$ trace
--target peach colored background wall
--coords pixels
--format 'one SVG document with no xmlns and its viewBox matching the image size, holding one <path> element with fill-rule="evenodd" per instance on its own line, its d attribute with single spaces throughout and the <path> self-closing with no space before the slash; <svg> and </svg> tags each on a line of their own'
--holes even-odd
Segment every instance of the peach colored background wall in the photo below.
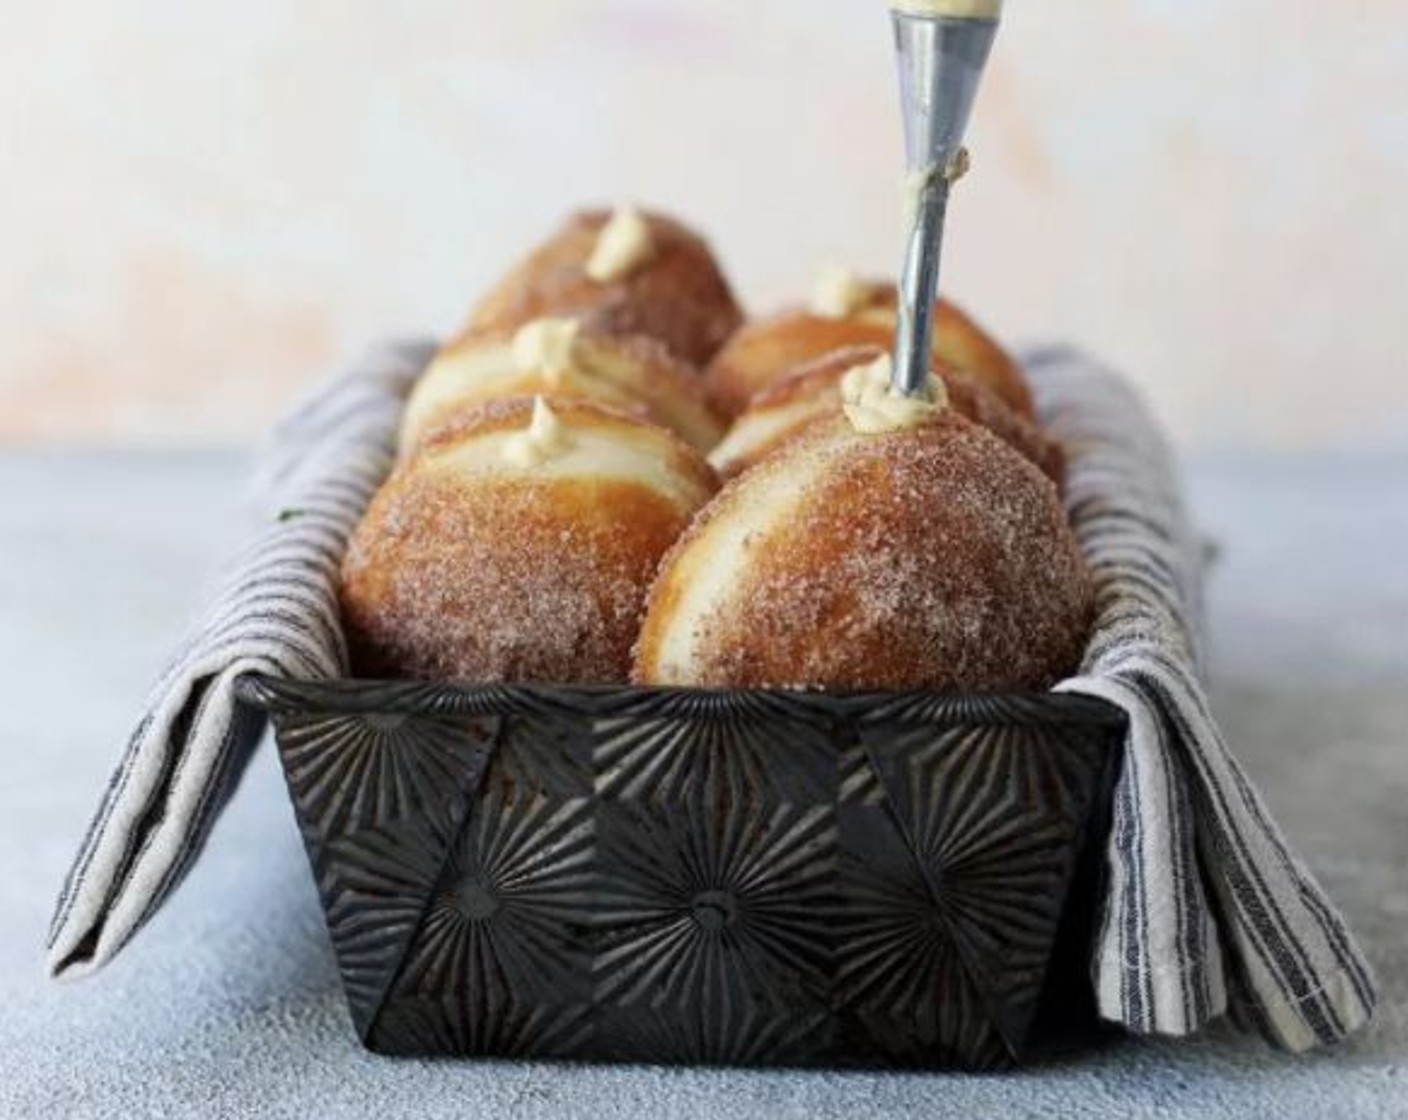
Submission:
<svg viewBox="0 0 1408 1120">
<path fill-rule="evenodd" d="M 0 27 L 0 441 L 183 442 L 248 438 L 325 364 L 380 331 L 452 327 L 474 292 L 565 208 L 582 199 L 636 197 L 678 209 L 710 230 L 749 300 L 759 307 L 806 288 L 816 265 L 837 258 L 888 271 L 898 254 L 898 141 L 887 27 L 880 0 L 380 0 L 61 0 L 8 6 Z M 1136 373 L 1189 445 L 1408 445 L 1408 10 L 1401 0 L 1013 0 L 972 141 L 977 166 L 954 207 L 949 286 L 1010 339 L 1058 335 L 1079 339 Z"/>
</svg>

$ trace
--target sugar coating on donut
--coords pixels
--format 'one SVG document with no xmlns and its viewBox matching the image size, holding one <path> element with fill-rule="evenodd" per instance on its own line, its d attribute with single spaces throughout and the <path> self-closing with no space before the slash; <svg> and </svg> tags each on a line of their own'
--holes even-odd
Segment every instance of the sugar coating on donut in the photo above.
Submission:
<svg viewBox="0 0 1408 1120">
<path fill-rule="evenodd" d="M 667 556 L 651 595 L 633 672 L 637 683 L 759 688 L 1001 690 L 1046 688 L 1078 665 L 1092 609 L 1089 577 L 1053 486 L 1039 471 L 982 428 L 947 410 L 922 427 L 875 435 L 857 434 L 840 418 L 818 423 L 794 443 L 725 487 Z"/>
<path fill-rule="evenodd" d="M 357 675 L 443 680 L 620 683 L 626 679 L 645 594 L 661 556 L 717 486 L 700 456 L 663 430 L 582 402 L 559 401 L 550 409 L 563 443 L 553 455 L 527 462 L 507 452 L 535 423 L 532 400 L 495 402 L 443 429 L 387 481 L 353 535 L 342 569 L 341 602 Z"/>
<path fill-rule="evenodd" d="M 649 336 L 665 345 L 676 357 L 696 367 L 709 361 L 742 321 L 742 314 L 731 288 L 705 239 L 682 223 L 657 212 L 593 210 L 572 215 L 562 227 L 515 266 L 472 310 L 466 330 L 479 333 L 508 331 L 547 315 L 576 317 L 597 330 L 613 334 Z M 642 254 L 642 225 L 650 250 Z"/>
</svg>

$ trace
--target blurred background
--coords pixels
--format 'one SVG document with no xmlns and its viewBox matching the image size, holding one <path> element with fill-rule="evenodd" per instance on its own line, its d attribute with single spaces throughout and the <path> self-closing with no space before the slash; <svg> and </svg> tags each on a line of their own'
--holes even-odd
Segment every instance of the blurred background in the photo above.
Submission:
<svg viewBox="0 0 1408 1120">
<path fill-rule="evenodd" d="M 888 26 L 881 0 L 413 0 L 61 0 L 45 5 L 7 3 L 0 40 L 0 443 L 163 445 L 247 442 L 331 363 L 384 332 L 452 330 L 478 290 L 567 209 L 587 200 L 641 200 L 679 212 L 711 234 L 747 303 L 758 310 L 807 292 L 817 267 L 832 260 L 890 273 L 898 257 L 900 147 Z M 1133 374 L 1190 449 L 1408 449 L 1408 10 L 1401 0 L 1012 0 L 971 140 L 976 167 L 954 205 L 947 287 L 1008 341 L 1075 339 Z"/>
</svg>

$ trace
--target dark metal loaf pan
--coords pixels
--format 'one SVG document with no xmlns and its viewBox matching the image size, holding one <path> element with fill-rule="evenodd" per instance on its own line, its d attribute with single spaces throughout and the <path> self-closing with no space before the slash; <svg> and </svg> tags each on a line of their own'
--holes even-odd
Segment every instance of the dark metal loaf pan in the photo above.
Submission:
<svg viewBox="0 0 1408 1120">
<path fill-rule="evenodd" d="M 1085 992 L 1088 900 L 1064 913 L 1103 815 L 1125 717 L 1101 701 L 1058 695 L 1010 697 L 901 695 L 843 698 L 781 693 L 388 684 L 349 681 L 301 685 L 247 677 L 241 699 L 269 711 L 358 1034 L 372 1051 L 409 1055 L 471 1055 L 676 1063 L 996 1068 L 1024 1058 L 1039 1009 L 1060 1024 Z"/>
</svg>

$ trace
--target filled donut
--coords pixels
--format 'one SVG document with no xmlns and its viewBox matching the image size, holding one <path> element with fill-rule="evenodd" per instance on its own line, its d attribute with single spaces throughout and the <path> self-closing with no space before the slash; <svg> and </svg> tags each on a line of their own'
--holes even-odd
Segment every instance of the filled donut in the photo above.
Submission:
<svg viewBox="0 0 1408 1120">
<path fill-rule="evenodd" d="M 697 452 L 666 430 L 596 404 L 568 399 L 549 404 L 541 397 L 495 401 L 457 417 L 435 432 L 392 475 L 353 534 L 341 571 L 341 605 L 355 672 L 362 676 L 487 682 L 620 683 L 627 679 L 645 595 L 662 555 L 717 488 L 714 472 Z"/>
<path fill-rule="evenodd" d="M 808 308 L 793 308 L 749 323 L 736 332 L 705 373 L 711 400 L 724 415 L 736 416 L 746 408 L 753 396 L 794 369 L 838 349 L 862 344 L 893 348 L 897 322 L 897 293 L 893 284 L 862 280 L 841 269 L 823 274 Z M 989 387 L 1015 412 L 1031 420 L 1035 414 L 1029 386 L 1015 362 L 973 319 L 946 298 L 937 304 L 933 349 L 937 362 L 970 374 Z"/>
<path fill-rule="evenodd" d="M 637 684 L 836 690 L 1018 690 L 1047 688 L 1078 666 L 1092 609 L 1092 585 L 1054 485 L 1041 471 L 986 429 L 947 406 L 940 382 L 932 400 L 910 399 L 862 385 L 848 392 L 843 413 L 824 419 L 726 486 L 665 558 L 649 598 L 632 674 Z"/>
<path fill-rule="evenodd" d="M 493 399 L 536 394 L 596 401 L 665 426 L 703 453 L 714 447 L 723 433 L 723 425 L 706 402 L 697 377 L 658 342 L 643 336 L 617 336 L 573 319 L 547 318 L 532 321 L 509 335 L 471 334 L 447 345 L 439 352 L 415 386 L 404 411 L 400 433 L 402 456 L 412 453 L 429 432 L 455 414 Z"/>
<path fill-rule="evenodd" d="M 698 367 L 708 362 L 743 319 L 730 287 L 705 240 L 682 223 L 663 215 L 623 206 L 614 211 L 595 210 L 578 213 L 509 273 L 473 310 L 467 329 L 472 332 L 508 332 L 544 316 L 574 316 L 603 332 L 654 337 L 679 358 Z"/>
<path fill-rule="evenodd" d="M 890 368 L 886 350 L 874 345 L 841 349 L 797 370 L 759 392 L 708 457 L 723 478 L 732 477 L 767 457 L 817 420 L 842 412 L 844 384 L 867 378 L 872 384 L 889 376 Z M 941 379 L 951 408 L 984 427 L 1043 470 L 1060 488 L 1064 482 L 1065 458 L 1062 448 L 1034 423 L 1011 409 L 997 394 L 972 375 L 935 364 L 933 376 Z"/>
</svg>

